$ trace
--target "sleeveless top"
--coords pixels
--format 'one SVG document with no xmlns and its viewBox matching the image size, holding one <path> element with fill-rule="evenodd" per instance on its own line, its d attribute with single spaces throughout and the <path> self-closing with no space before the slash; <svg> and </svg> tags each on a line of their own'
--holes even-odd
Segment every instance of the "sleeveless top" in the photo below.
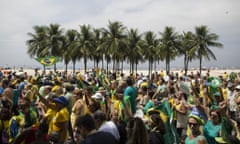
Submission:
<svg viewBox="0 0 240 144">
<path fill-rule="evenodd" d="M 189 138 L 189 135 L 185 140 L 185 144 L 197 144 L 200 139 L 205 139 L 205 137 L 201 135 L 197 136 L 196 138 L 192 139 Z"/>
<path fill-rule="evenodd" d="M 215 142 L 215 137 L 218 137 L 219 135 L 219 133 L 222 127 L 221 124 L 217 125 L 213 125 L 212 121 L 210 120 L 208 120 L 204 127 L 204 136 L 205 136 L 208 143 L 211 144 L 217 144 L 216 140 Z"/>
</svg>

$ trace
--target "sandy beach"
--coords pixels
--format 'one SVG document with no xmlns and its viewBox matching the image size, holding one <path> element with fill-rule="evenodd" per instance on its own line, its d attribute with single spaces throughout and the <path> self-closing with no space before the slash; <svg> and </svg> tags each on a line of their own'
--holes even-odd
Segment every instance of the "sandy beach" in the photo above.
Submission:
<svg viewBox="0 0 240 144">
<path fill-rule="evenodd" d="M 210 70 L 210 76 L 218 77 L 218 76 L 222 75 L 226 72 L 228 74 L 230 74 L 232 72 L 236 73 L 240 73 L 240 69 L 232 69 L 234 70 L 228 69 L 213 69 L 215 70 Z M 34 75 L 34 69 L 23 69 L 23 72 L 25 72 L 29 75 Z M 139 70 L 138 72 L 139 74 L 148 75 L 148 70 Z M 188 72 L 188 74 L 192 73 L 192 71 L 195 75 L 198 71 L 199 70 L 191 70 L 191 68 Z M 2 70 L 3 72 L 6 71 L 13 71 L 18 72 L 22 70 L 18 69 L 10 70 L 12 69 L 8 70 Z M 129 70 L 123 70 L 123 73 L 127 75 L 129 75 Z M 170 72 L 178 73 L 176 72 L 178 72 L 180 75 L 181 71 L 182 70 L 174 70 Z M 202 72 L 202 76 L 206 75 L 207 71 L 208 70 L 203 70 Z M 84 74 L 84 70 L 76 70 L 76 72 L 80 72 L 80 73 Z M 46 70 L 46 73 L 49 73 L 49 71 L 53 71 L 53 69 L 49 69 L 51 70 Z M 73 72 L 72 71 L 70 68 L 68 71 L 69 74 Z M 59 70 L 58 71 L 62 72 L 65 70 Z M 40 73 L 42 73 L 42 70 L 39 70 Z M 160 71 L 161 70 L 157 71 L 160 72 Z"/>
</svg>

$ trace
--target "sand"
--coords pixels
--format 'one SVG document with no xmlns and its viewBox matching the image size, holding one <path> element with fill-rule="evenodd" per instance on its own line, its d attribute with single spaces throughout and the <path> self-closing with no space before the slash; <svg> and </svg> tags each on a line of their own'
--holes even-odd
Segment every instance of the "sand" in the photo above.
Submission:
<svg viewBox="0 0 240 144">
<path fill-rule="evenodd" d="M 240 73 L 240 69 L 236 69 L 232 70 L 228 69 L 213 69 L 215 70 L 210 70 L 210 76 L 218 77 L 219 76 L 224 74 L 225 71 L 228 74 L 232 73 L 230 72 Z M 34 69 L 23 69 L 24 72 L 27 72 L 28 75 L 34 75 Z M 149 74 L 147 70 L 139 70 L 138 73 L 141 74 L 141 73 L 145 75 Z M 192 71 L 195 75 L 197 72 L 197 70 L 189 70 L 188 73 L 189 75 Z M 127 75 L 129 74 L 129 70 L 124 70 L 123 72 Z M 203 70 L 202 73 L 203 76 L 206 75 L 207 71 L 205 70 Z M 175 70 L 171 72 L 177 73 L 175 72 L 181 73 L 181 70 Z M 76 70 L 76 71 L 81 73 L 84 74 L 84 71 L 82 70 Z M 12 70 L 10 71 L 15 71 L 16 72 L 20 71 L 20 69 L 14 69 L 16 70 Z M 69 69 L 68 72 L 69 74 L 72 73 L 72 70 Z M 46 73 L 49 73 L 49 71 L 54 71 L 52 70 L 46 70 Z M 58 71 L 62 72 L 65 70 L 59 70 Z M 42 70 L 39 70 L 40 73 L 42 73 Z M 161 70 L 157 71 L 160 72 L 160 71 Z M 4 71 L 6 70 L 1 70 Z M 11 70 L 7 70 L 9 71 Z"/>
</svg>

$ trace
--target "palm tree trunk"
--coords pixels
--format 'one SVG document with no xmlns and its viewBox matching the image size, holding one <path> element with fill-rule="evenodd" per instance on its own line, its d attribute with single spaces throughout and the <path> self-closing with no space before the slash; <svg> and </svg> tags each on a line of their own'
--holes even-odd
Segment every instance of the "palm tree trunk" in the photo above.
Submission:
<svg viewBox="0 0 240 144">
<path fill-rule="evenodd" d="M 108 65 L 109 63 L 107 58 L 107 72 L 106 72 L 108 76 Z"/>
<path fill-rule="evenodd" d="M 166 64 L 165 62 L 166 66 L 166 72 L 168 75 L 168 69 L 167 58 L 166 60 Z"/>
<path fill-rule="evenodd" d="M 132 75 L 134 72 L 134 61 L 132 64 Z"/>
<path fill-rule="evenodd" d="M 130 69 L 129 73 L 131 73 L 132 65 L 131 61 L 130 63 Z"/>
<path fill-rule="evenodd" d="M 121 73 L 123 73 L 123 62 L 122 60 L 121 69 Z"/>
<path fill-rule="evenodd" d="M 184 59 L 184 65 L 185 75 L 187 75 L 187 56 L 185 54 Z"/>
<path fill-rule="evenodd" d="M 76 62 L 74 60 L 73 62 L 73 73 L 75 73 L 75 66 Z"/>
<path fill-rule="evenodd" d="M 47 66 L 43 65 L 43 72 L 46 73 L 46 67 Z"/>
<path fill-rule="evenodd" d="M 200 56 L 200 67 L 199 72 L 200 70 L 200 75 L 201 77 L 202 65 L 202 56 Z"/>
<path fill-rule="evenodd" d="M 104 69 L 104 56 L 102 56 L 102 69 Z"/>
<path fill-rule="evenodd" d="M 154 63 L 154 71 L 156 72 L 157 71 L 156 64 L 156 60 Z"/>
<path fill-rule="evenodd" d="M 151 69 L 150 78 L 152 79 L 153 67 L 153 61 L 151 61 Z"/>
<path fill-rule="evenodd" d="M 84 71 L 86 74 L 87 70 L 87 61 L 85 56 L 84 58 Z"/>
<path fill-rule="evenodd" d="M 150 61 L 149 59 L 149 63 L 148 74 L 150 78 L 151 66 Z"/>
<path fill-rule="evenodd" d="M 135 67 L 135 72 L 137 75 L 137 66 L 138 64 L 136 62 Z"/>
<path fill-rule="evenodd" d="M 99 67 L 99 61 L 97 59 L 96 66 L 98 69 Z"/>
<path fill-rule="evenodd" d="M 56 64 L 55 62 L 54 67 L 54 72 L 56 72 L 57 71 Z"/>
<path fill-rule="evenodd" d="M 65 67 L 65 71 L 67 74 L 68 69 L 67 66 L 68 64 L 66 62 Z"/>
<path fill-rule="evenodd" d="M 115 60 L 113 60 L 113 65 L 112 70 L 114 73 L 115 65 Z"/>
<path fill-rule="evenodd" d="M 189 62 L 190 61 L 188 57 L 186 64 L 186 76 L 188 72 Z"/>
</svg>

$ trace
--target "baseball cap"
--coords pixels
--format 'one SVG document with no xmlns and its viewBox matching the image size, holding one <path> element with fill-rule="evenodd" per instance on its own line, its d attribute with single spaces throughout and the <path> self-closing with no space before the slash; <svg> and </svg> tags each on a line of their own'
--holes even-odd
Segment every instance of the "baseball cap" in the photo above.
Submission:
<svg viewBox="0 0 240 144">
<path fill-rule="evenodd" d="M 67 99 L 63 96 L 59 96 L 59 97 L 53 99 L 54 102 L 57 102 L 63 104 L 65 107 L 68 103 Z"/>
</svg>

